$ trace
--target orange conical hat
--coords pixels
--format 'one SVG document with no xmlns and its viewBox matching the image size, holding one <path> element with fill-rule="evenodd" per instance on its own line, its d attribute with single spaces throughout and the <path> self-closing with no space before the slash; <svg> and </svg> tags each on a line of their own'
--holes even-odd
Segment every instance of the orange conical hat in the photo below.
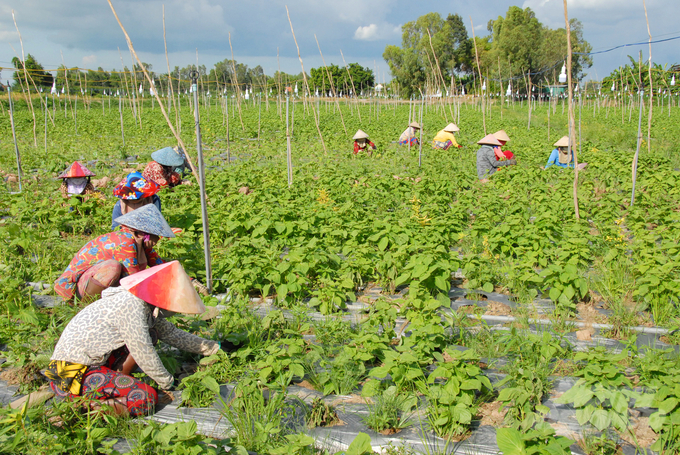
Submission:
<svg viewBox="0 0 680 455">
<path fill-rule="evenodd" d="M 192 314 L 200 314 L 205 312 L 205 306 L 192 285 L 190 279 L 179 262 L 177 260 L 155 266 L 121 279 L 119 285 L 134 295 L 146 302 L 159 308 L 179 313 Z"/>
<path fill-rule="evenodd" d="M 74 161 L 67 169 L 58 176 L 58 178 L 75 178 L 93 176 L 96 175 L 88 169 L 77 161 Z"/>
</svg>

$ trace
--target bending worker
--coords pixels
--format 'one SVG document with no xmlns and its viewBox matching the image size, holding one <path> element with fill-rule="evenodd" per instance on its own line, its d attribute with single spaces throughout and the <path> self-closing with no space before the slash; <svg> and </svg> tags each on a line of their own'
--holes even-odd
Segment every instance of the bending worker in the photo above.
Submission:
<svg viewBox="0 0 680 455">
<path fill-rule="evenodd" d="M 113 190 L 113 194 L 119 199 L 114 206 L 112 214 L 112 231 L 119 225 L 115 220 L 121 216 L 149 204 L 155 205 L 160 212 L 161 210 L 161 200 L 157 193 L 160 189 L 160 186 L 152 180 L 145 179 L 139 172 L 134 172 L 127 175 Z"/>
<path fill-rule="evenodd" d="M 163 188 L 167 186 L 172 187 L 182 184 L 182 179 L 180 174 L 175 170 L 184 166 L 185 164 L 184 154 L 171 147 L 166 147 L 152 153 L 151 157 L 153 161 L 149 162 L 142 173 L 143 177 L 149 180 L 152 180 Z"/>
<path fill-rule="evenodd" d="M 552 151 L 544 170 L 553 165 L 564 168 L 574 168 L 574 161 L 573 152 L 569 146 L 569 136 L 562 136 L 554 145 L 556 148 Z M 588 163 L 578 163 L 578 169 L 580 170 L 586 167 Z"/>
<path fill-rule="evenodd" d="M 405 131 L 400 135 L 399 140 L 399 145 L 409 145 L 413 146 L 418 145 L 419 141 L 416 135 L 418 131 L 422 128 L 417 122 L 413 121 L 409 125 Z"/>
<path fill-rule="evenodd" d="M 516 165 L 516 160 L 514 159 L 498 161 L 496 152 L 503 154 L 500 151 L 501 144 L 491 133 L 477 142 L 481 146 L 477 153 L 477 170 L 478 178 L 483 182 L 488 181 L 488 178 L 496 172 L 499 167 L 511 165 Z"/>
<path fill-rule="evenodd" d="M 74 196 L 78 197 L 82 201 L 86 201 L 89 197 L 98 195 L 90 180 L 95 174 L 77 161 L 75 161 L 57 177 L 63 180 L 59 190 L 64 198 Z"/>
<path fill-rule="evenodd" d="M 433 147 L 438 149 L 447 150 L 452 147 L 460 148 L 461 147 L 457 142 L 455 138 L 454 133 L 461 130 L 453 123 L 449 123 L 446 127 L 437 133 L 433 140 L 432 145 Z"/>
<path fill-rule="evenodd" d="M 68 324 L 59 339 L 45 374 L 50 380 L 50 387 L 58 398 L 86 396 L 112 407 L 115 414 L 136 416 L 151 413 L 159 400 L 155 389 L 130 375 L 130 371 L 119 371 L 129 357 L 133 357 L 141 370 L 157 383 L 160 389 L 167 390 L 174 385 L 174 377 L 165 368 L 154 347 L 150 332 L 155 332 L 160 340 L 178 349 L 197 354 L 214 355 L 221 347 L 219 342 L 201 338 L 177 328 L 164 318 L 174 313 L 201 314 L 206 310 L 181 265 L 175 260 L 122 279 L 119 287 L 107 288 L 101 298 L 82 309 Z"/>
<path fill-rule="evenodd" d="M 377 150 L 375 144 L 369 140 L 369 136 L 363 131 L 360 128 L 353 137 L 354 145 L 353 154 L 356 155 L 361 151 L 365 151 L 370 156 L 373 150 Z"/>
</svg>

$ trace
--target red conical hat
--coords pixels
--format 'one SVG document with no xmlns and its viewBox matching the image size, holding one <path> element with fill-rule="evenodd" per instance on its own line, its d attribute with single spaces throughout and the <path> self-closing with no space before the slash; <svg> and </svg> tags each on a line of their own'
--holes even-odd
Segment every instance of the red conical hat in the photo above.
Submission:
<svg viewBox="0 0 680 455">
<path fill-rule="evenodd" d="M 58 178 L 75 178 L 93 176 L 96 175 L 84 166 L 77 161 L 74 161 L 67 169 L 58 176 Z"/>
<path fill-rule="evenodd" d="M 179 313 L 192 314 L 200 314 L 205 312 L 205 306 L 192 285 L 190 279 L 179 262 L 177 260 L 155 266 L 121 279 L 119 285 L 134 295 L 146 302 L 159 308 Z"/>
</svg>

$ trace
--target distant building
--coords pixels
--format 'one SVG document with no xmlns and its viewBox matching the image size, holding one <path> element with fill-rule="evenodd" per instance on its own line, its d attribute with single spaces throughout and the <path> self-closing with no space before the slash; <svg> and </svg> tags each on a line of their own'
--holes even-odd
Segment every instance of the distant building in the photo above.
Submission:
<svg viewBox="0 0 680 455">
<path fill-rule="evenodd" d="M 553 96 L 557 96 L 561 95 L 565 93 L 567 89 L 567 85 L 547 85 L 542 87 L 542 93 L 546 94 L 552 97 Z"/>
</svg>

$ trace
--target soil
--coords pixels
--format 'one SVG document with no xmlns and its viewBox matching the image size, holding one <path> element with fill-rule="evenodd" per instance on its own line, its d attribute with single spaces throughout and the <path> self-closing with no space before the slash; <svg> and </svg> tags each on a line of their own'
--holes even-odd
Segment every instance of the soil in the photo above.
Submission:
<svg viewBox="0 0 680 455">
<path fill-rule="evenodd" d="M 493 301 L 489 300 L 487 305 L 485 315 L 492 315 L 496 316 L 500 315 L 504 315 L 508 316 L 512 314 L 512 309 L 507 305 L 500 302 Z"/>
<path fill-rule="evenodd" d="M 346 397 L 340 397 L 335 400 L 331 403 L 332 406 L 336 406 L 340 404 L 374 404 L 373 400 L 370 398 L 366 398 L 359 396 L 361 395 L 353 394 Z"/>
<path fill-rule="evenodd" d="M 507 410 L 500 411 L 501 402 L 495 401 L 481 404 L 478 409 L 477 416 L 479 418 L 481 417 L 480 425 L 487 425 L 492 426 L 496 428 L 502 426 Z"/>
<path fill-rule="evenodd" d="M 484 295 L 480 293 L 472 292 L 468 292 L 466 296 L 467 299 L 474 301 L 486 301 L 488 298 Z"/>
<path fill-rule="evenodd" d="M 594 305 L 582 303 L 578 303 L 576 307 L 579 314 L 579 318 L 586 323 L 599 323 L 603 324 L 607 323 L 607 317 L 599 312 L 595 309 Z"/>
<path fill-rule="evenodd" d="M 402 430 L 400 429 L 389 428 L 384 430 L 379 431 L 380 434 L 388 436 L 389 435 L 391 435 L 399 433 Z"/>
<path fill-rule="evenodd" d="M 626 432 L 625 434 L 620 433 L 621 438 L 633 446 L 640 446 L 646 448 L 650 447 L 658 438 L 658 435 L 653 431 L 649 425 L 649 417 L 632 418 L 631 421 L 632 425 L 629 430 L 634 434 L 633 438 L 630 433 Z"/>
<path fill-rule="evenodd" d="M 36 365 L 32 364 L 28 364 L 22 367 L 6 369 L 0 373 L 0 380 L 4 380 L 10 385 L 18 385 L 30 383 L 36 380 L 40 379 L 40 372 Z"/>
<path fill-rule="evenodd" d="M 671 345 L 675 345 L 680 344 L 680 342 L 676 336 L 670 336 L 664 335 L 659 338 L 660 341 L 667 344 Z"/>
<path fill-rule="evenodd" d="M 297 386 L 311 390 L 317 391 L 316 390 L 312 384 L 306 380 L 302 380 L 301 382 L 294 384 Z"/>
</svg>

